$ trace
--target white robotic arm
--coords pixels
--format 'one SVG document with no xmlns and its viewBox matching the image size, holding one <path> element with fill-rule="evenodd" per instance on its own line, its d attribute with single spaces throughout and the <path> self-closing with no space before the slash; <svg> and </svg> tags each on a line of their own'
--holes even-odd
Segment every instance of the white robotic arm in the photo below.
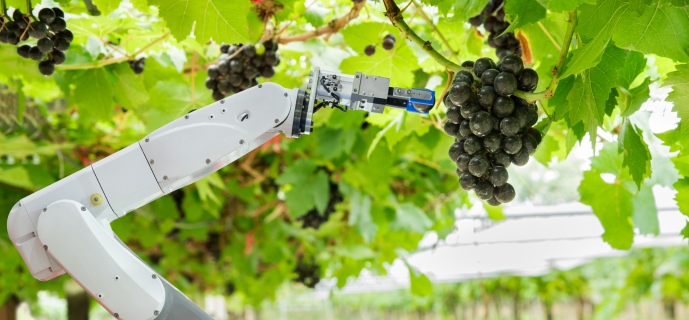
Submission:
<svg viewBox="0 0 689 320">
<path fill-rule="evenodd" d="M 390 88 L 388 78 L 361 74 L 349 75 L 321 71 L 316 67 L 310 74 L 306 89 L 286 89 L 274 83 L 264 83 L 190 113 L 156 130 L 142 140 L 19 201 L 11 210 L 8 220 L 9 236 L 35 278 L 46 281 L 67 273 L 117 319 L 211 319 L 206 314 L 130 251 L 113 233 L 109 223 L 158 198 L 200 179 L 232 162 L 281 133 L 293 139 L 312 132 L 312 113 L 325 106 L 381 113 L 386 105 L 424 114 L 435 104 L 434 92 L 423 89 Z"/>
</svg>

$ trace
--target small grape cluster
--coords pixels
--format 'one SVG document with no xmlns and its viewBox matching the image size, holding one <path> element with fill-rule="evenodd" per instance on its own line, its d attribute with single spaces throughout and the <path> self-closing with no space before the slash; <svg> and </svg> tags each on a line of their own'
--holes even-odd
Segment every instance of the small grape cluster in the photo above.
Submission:
<svg viewBox="0 0 689 320">
<path fill-rule="evenodd" d="M 207 69 L 208 77 L 205 83 L 206 87 L 213 91 L 212 96 L 216 101 L 220 100 L 229 95 L 240 92 L 258 84 L 257 77 L 271 78 L 275 75 L 275 71 L 274 67 L 278 66 L 281 60 L 277 53 L 278 43 L 272 40 L 270 40 L 254 45 L 250 44 L 242 45 L 233 45 L 223 44 L 220 46 L 221 54 L 218 60 L 217 64 L 210 65 Z"/>
<path fill-rule="evenodd" d="M 314 288 L 320 281 L 320 266 L 316 262 L 314 258 L 307 260 L 304 256 L 300 256 L 294 270 L 296 274 L 294 281 L 304 284 L 307 288 Z"/>
<path fill-rule="evenodd" d="M 382 42 L 382 45 L 385 50 L 391 50 L 394 46 L 396 42 L 396 37 L 392 34 L 387 34 L 384 38 Z M 371 56 L 375 54 L 376 46 L 373 44 L 369 44 L 369 45 L 365 47 L 364 52 L 367 56 Z"/>
<path fill-rule="evenodd" d="M 141 59 L 131 60 L 129 62 L 130 68 L 132 69 L 135 74 L 141 74 L 144 70 L 145 62 L 145 58 L 139 58 Z"/>
<path fill-rule="evenodd" d="M 520 42 L 515 36 L 514 32 L 510 32 L 500 36 L 509 26 L 510 24 L 504 20 L 505 16 L 504 7 L 505 0 L 490 0 L 486 5 L 480 14 L 469 19 L 469 21 L 473 26 L 477 27 L 483 24 L 486 31 L 489 32 L 488 45 L 496 49 L 496 54 L 499 59 L 503 59 L 507 55 L 512 53 L 521 56 L 522 50 Z"/>
<path fill-rule="evenodd" d="M 19 9 L 15 9 L 12 15 L 12 20 L 8 17 L 0 17 L 0 43 L 4 43 L 15 45 L 22 41 L 28 40 L 29 37 L 37 40 L 34 46 L 26 44 L 18 47 L 17 52 L 21 57 L 34 60 L 39 62 L 38 67 L 41 74 L 48 76 L 54 74 L 55 66 L 65 62 L 65 56 L 64 51 L 68 50 L 74 37 L 72 32 L 68 29 L 64 17 L 64 12 L 59 8 L 55 7 L 53 8 L 44 8 L 39 11 L 37 19 L 30 14 L 23 14 Z"/>
<path fill-rule="evenodd" d="M 508 173 L 506 169 L 511 163 L 520 166 L 525 165 L 540 143 L 542 138 L 540 132 L 532 127 L 538 120 L 537 106 L 513 95 L 517 89 L 524 91 L 534 91 L 538 82 L 538 75 L 533 69 L 524 68 L 522 59 L 514 54 L 509 54 L 497 65 L 489 58 L 480 58 L 474 63 L 465 61 L 464 66 L 473 66 L 473 72 L 479 80 L 475 81 L 471 72 L 461 71 L 457 73 L 448 94 L 443 98 L 447 109 L 447 120 L 444 124 L 444 131 L 449 135 L 455 137 L 455 143 L 449 148 L 449 156 L 457 165 L 457 172 L 461 188 L 468 191 L 473 189 L 479 198 L 494 206 L 513 201 L 516 194 L 513 186 L 508 183 Z"/>
</svg>

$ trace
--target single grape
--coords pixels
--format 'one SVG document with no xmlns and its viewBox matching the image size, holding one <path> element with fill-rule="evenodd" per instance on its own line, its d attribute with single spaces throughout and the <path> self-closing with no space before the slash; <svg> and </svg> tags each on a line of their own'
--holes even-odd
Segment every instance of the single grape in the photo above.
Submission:
<svg viewBox="0 0 689 320">
<path fill-rule="evenodd" d="M 503 118 L 500 123 L 500 132 L 506 136 L 509 136 L 514 135 L 518 133 L 520 128 L 519 123 L 519 122 L 516 118 L 510 116 Z"/>
<path fill-rule="evenodd" d="M 244 65 L 239 61 L 235 59 L 231 59 L 233 60 L 230 60 L 228 66 L 229 64 L 230 71 L 235 73 L 239 73 L 243 71 Z"/>
<path fill-rule="evenodd" d="M 209 89 L 211 89 L 211 90 L 217 87 L 218 82 L 215 79 L 211 78 L 207 78 L 205 82 L 205 86 Z"/>
<path fill-rule="evenodd" d="M 446 94 L 443 100 L 443 102 L 447 108 L 448 107 L 455 106 L 451 101 L 448 94 Z"/>
<path fill-rule="evenodd" d="M 459 125 L 458 135 L 461 137 L 467 137 L 471 135 L 472 133 L 472 131 L 470 127 L 470 120 L 463 120 Z"/>
<path fill-rule="evenodd" d="M 492 113 L 496 116 L 502 118 L 506 117 L 512 114 L 514 110 L 514 103 L 511 98 L 502 96 L 496 97 L 496 99 L 492 109 Z"/>
<path fill-rule="evenodd" d="M 271 78 L 275 75 L 275 71 L 273 67 L 269 65 L 265 65 L 267 66 L 263 66 L 260 70 L 261 74 L 262 77 L 267 78 Z"/>
<path fill-rule="evenodd" d="M 466 172 L 465 172 L 460 175 L 460 177 L 459 181 L 460 187 L 464 190 L 469 191 L 475 188 L 478 182 L 478 179 L 470 173 Z"/>
<path fill-rule="evenodd" d="M 371 44 L 371 45 L 366 46 L 364 52 L 367 56 L 372 56 L 375 52 L 375 46 Z"/>
<path fill-rule="evenodd" d="M 500 123 L 502 119 L 495 116 L 493 116 L 493 124 L 494 122 L 493 130 L 497 132 L 500 132 Z"/>
<path fill-rule="evenodd" d="M 212 98 L 217 101 L 221 100 L 225 97 L 219 90 L 215 89 L 212 94 Z"/>
<path fill-rule="evenodd" d="M 502 150 L 498 150 L 491 155 L 491 159 L 494 164 L 501 165 L 507 168 L 511 164 L 511 160 L 510 155 L 509 155 Z"/>
<path fill-rule="evenodd" d="M 483 144 L 485 148 L 488 152 L 493 153 L 499 150 L 502 146 L 502 138 L 499 132 L 491 132 L 490 134 L 486 136 L 483 140 Z"/>
<path fill-rule="evenodd" d="M 20 40 L 19 36 L 16 35 L 12 33 L 11 33 L 7 35 L 7 43 L 12 45 L 16 45 L 18 44 Z"/>
<path fill-rule="evenodd" d="M 528 109 L 527 126 L 531 127 L 537 123 L 538 121 L 538 116 L 537 109 L 536 105 L 529 105 Z"/>
<path fill-rule="evenodd" d="M 271 51 L 264 53 L 264 61 L 268 64 L 272 66 L 276 66 L 278 65 L 280 60 L 279 59 L 276 53 L 272 51 Z"/>
<path fill-rule="evenodd" d="M 542 135 L 541 134 L 537 129 L 533 128 L 528 128 L 527 133 L 529 135 L 533 137 L 537 143 L 537 145 L 541 143 L 542 139 Z"/>
<path fill-rule="evenodd" d="M 48 38 L 43 38 L 39 40 L 38 39 L 37 46 L 43 53 L 48 53 L 52 51 L 53 49 L 53 41 Z"/>
<path fill-rule="evenodd" d="M 60 51 L 54 50 L 53 50 L 51 54 L 52 58 L 52 61 L 57 65 L 64 63 L 66 58 L 64 53 Z"/>
<path fill-rule="evenodd" d="M 460 108 L 456 106 L 452 105 L 447 108 L 446 116 L 449 121 L 454 123 L 458 123 L 463 120 L 463 119 L 460 113 Z"/>
<path fill-rule="evenodd" d="M 224 95 L 228 95 L 231 91 L 231 84 L 226 80 L 221 80 L 223 81 L 219 81 L 217 86 L 218 90 L 224 94 Z"/>
<path fill-rule="evenodd" d="M 500 95 L 507 96 L 512 94 L 517 88 L 517 81 L 514 75 L 510 73 L 505 72 L 501 72 L 495 77 L 494 84 L 495 91 Z"/>
<path fill-rule="evenodd" d="M 396 41 L 396 37 L 392 34 L 388 34 L 384 37 L 384 41 L 386 39 L 391 39 L 392 41 Z"/>
<path fill-rule="evenodd" d="M 45 23 L 38 21 L 33 21 L 28 28 L 28 33 L 32 38 L 39 39 L 46 37 L 48 30 L 48 29 Z"/>
<path fill-rule="evenodd" d="M 474 64 L 474 62 L 469 60 L 466 61 L 461 64 L 462 67 L 469 68 L 473 68 Z"/>
<path fill-rule="evenodd" d="M 228 62 L 224 60 L 219 60 L 219 62 L 217 66 L 219 71 L 220 75 L 226 75 L 230 72 L 230 68 Z"/>
<path fill-rule="evenodd" d="M 29 24 L 27 20 L 19 9 L 15 9 L 12 15 L 12 18 L 17 25 L 22 29 L 23 29 L 27 28 L 28 24 Z"/>
<path fill-rule="evenodd" d="M 457 73 L 453 81 L 453 83 L 462 82 L 464 82 L 471 85 L 474 81 L 473 75 L 470 72 L 463 70 Z"/>
<path fill-rule="evenodd" d="M 495 194 L 493 197 L 487 200 L 486 199 L 486 203 L 492 206 L 498 206 L 502 204 L 495 198 Z"/>
<path fill-rule="evenodd" d="M 496 17 L 492 16 L 488 16 L 485 20 L 484 23 L 484 27 L 487 31 L 491 32 L 493 28 L 493 24 L 498 21 L 497 20 Z"/>
<path fill-rule="evenodd" d="M 501 166 L 497 165 L 499 166 L 495 166 L 490 170 L 489 175 L 489 180 L 495 187 L 499 187 L 507 183 L 509 175 L 505 167 Z"/>
<path fill-rule="evenodd" d="M 70 42 L 73 41 L 74 37 L 72 32 L 68 29 L 63 30 L 63 31 L 56 33 L 56 37 L 63 38 Z"/>
<path fill-rule="evenodd" d="M 263 55 L 266 51 L 266 50 L 265 46 L 261 43 L 260 43 L 256 45 L 255 44 L 255 49 L 256 55 Z"/>
<path fill-rule="evenodd" d="M 479 137 L 483 137 L 490 133 L 492 129 L 493 125 L 493 121 L 492 116 L 488 113 L 484 111 L 479 111 L 471 118 L 470 123 L 470 128 L 473 134 Z"/>
<path fill-rule="evenodd" d="M 53 7 L 52 10 L 54 11 L 56 18 L 64 18 L 64 13 L 61 9 L 57 7 Z"/>
<path fill-rule="evenodd" d="M 224 43 L 220 45 L 220 49 L 221 53 L 223 53 L 227 54 L 229 52 L 230 46 L 231 45 L 227 44 Z"/>
<path fill-rule="evenodd" d="M 494 69 L 489 69 L 485 71 L 484 71 L 481 77 L 481 81 L 484 85 L 488 85 L 493 86 L 494 84 L 495 77 L 500 73 L 498 70 Z"/>
<path fill-rule="evenodd" d="M 470 120 L 474 115 L 480 111 L 481 111 L 481 107 L 476 102 L 472 101 L 460 107 L 460 111 L 461 115 L 464 119 L 468 119 Z"/>
<path fill-rule="evenodd" d="M 472 136 L 467 137 L 467 138 L 464 143 L 464 151 L 467 153 L 472 155 L 478 152 L 482 149 L 482 145 L 481 140 L 480 138 L 472 135 Z"/>
<path fill-rule="evenodd" d="M 454 84 L 451 88 L 449 92 L 450 99 L 452 103 L 459 106 L 463 106 L 473 98 L 473 91 L 471 85 L 465 83 L 459 82 L 461 83 Z"/>
<path fill-rule="evenodd" d="M 54 32 L 58 32 L 66 30 L 66 21 L 62 18 L 56 17 L 53 22 L 49 24 L 49 26 L 50 30 Z"/>
<path fill-rule="evenodd" d="M 449 121 L 446 121 L 444 124 L 443 128 L 446 134 L 450 136 L 456 136 L 459 129 L 459 124 L 453 123 Z"/>
<path fill-rule="evenodd" d="M 504 7 L 503 7 L 498 10 L 496 14 L 496 18 L 500 21 L 504 21 L 505 14 Z"/>
<path fill-rule="evenodd" d="M 257 55 L 252 58 L 251 59 L 250 61 L 253 66 L 259 69 L 264 65 L 264 60 L 262 56 Z"/>
<path fill-rule="evenodd" d="M 478 92 L 478 100 L 480 105 L 486 108 L 487 108 L 491 107 L 494 103 L 498 95 L 497 94 L 492 86 L 489 86 L 485 85 L 479 89 Z"/>
<path fill-rule="evenodd" d="M 538 144 L 535 138 L 528 134 L 524 134 L 521 138 L 523 147 L 527 152 L 531 157 L 535 152 Z"/>
<path fill-rule="evenodd" d="M 456 162 L 460 154 L 466 153 L 464 151 L 463 145 L 457 142 L 450 146 L 448 153 L 450 157 L 450 159 L 454 162 Z"/>
<path fill-rule="evenodd" d="M 508 72 L 514 75 L 516 75 L 520 73 L 524 67 L 522 59 L 518 56 L 514 54 L 509 54 L 502 59 L 502 71 L 504 72 Z"/>
<path fill-rule="evenodd" d="M 490 163 L 484 156 L 480 155 L 476 155 L 470 160 L 468 168 L 470 173 L 477 177 L 482 177 L 487 172 L 489 167 L 490 167 Z"/>
<path fill-rule="evenodd" d="M 250 58 L 256 55 L 256 47 L 252 44 L 247 44 L 247 45 L 242 46 L 244 55 Z"/>
<path fill-rule="evenodd" d="M 394 47 L 395 43 L 395 40 L 390 38 L 385 38 L 382 43 L 382 47 L 386 50 L 390 50 Z"/>
<path fill-rule="evenodd" d="M 35 47 L 31 47 L 29 51 L 29 58 L 33 60 L 38 61 L 42 60 L 44 55 L 38 47 L 34 46 Z"/>
<path fill-rule="evenodd" d="M 51 75 L 54 73 L 55 67 L 53 62 L 49 60 L 45 60 L 47 61 L 41 61 L 38 66 L 39 70 L 42 75 L 47 76 Z"/>
<path fill-rule="evenodd" d="M 476 27 L 480 26 L 483 22 L 484 20 L 482 15 L 479 15 L 472 17 L 469 19 L 469 23 L 473 26 Z"/>
<path fill-rule="evenodd" d="M 517 78 L 518 82 L 518 89 L 529 92 L 534 91 L 538 83 L 538 75 L 536 71 L 530 68 L 525 68 L 519 73 Z"/>
<path fill-rule="evenodd" d="M 54 42 L 54 49 L 61 51 L 63 51 L 63 52 L 69 49 L 71 43 L 64 38 L 56 38 Z"/>
<path fill-rule="evenodd" d="M 210 78 L 216 78 L 220 76 L 219 70 L 217 65 L 210 65 L 207 69 L 207 73 Z"/>
<path fill-rule="evenodd" d="M 519 126 L 521 128 L 527 127 L 526 126 L 528 118 L 528 113 L 527 108 L 520 106 L 516 106 L 512 114 L 511 115 L 518 120 Z"/>
<path fill-rule="evenodd" d="M 52 9 L 48 8 L 44 8 L 39 11 L 38 16 L 39 20 L 44 23 L 47 24 L 51 24 L 54 20 L 56 17 L 55 13 Z"/>
<path fill-rule="evenodd" d="M 496 34 L 501 34 L 509 27 L 509 23 L 508 23 L 504 21 L 500 21 L 498 20 L 493 24 L 493 28 L 492 31 Z"/>
<path fill-rule="evenodd" d="M 483 57 L 485 58 L 481 58 L 477 59 L 474 65 L 474 74 L 478 77 L 482 77 L 483 72 L 489 69 L 493 69 L 495 68 L 495 64 L 492 59 Z"/>
<path fill-rule="evenodd" d="M 502 203 L 508 203 L 512 201 L 515 197 L 516 193 L 512 185 L 508 183 L 506 183 L 506 184 L 502 186 L 495 189 L 495 198 Z"/>
<path fill-rule="evenodd" d="M 511 156 L 511 162 L 518 166 L 522 166 L 528 163 L 529 157 L 528 151 L 524 148 L 523 147 L 520 151 L 515 154 Z"/>
<path fill-rule="evenodd" d="M 235 87 L 240 86 L 243 80 L 243 78 L 238 74 L 237 74 L 232 73 L 228 75 L 227 79 L 230 84 Z"/>
<path fill-rule="evenodd" d="M 29 58 L 29 52 L 31 48 L 31 46 L 27 45 L 22 45 L 17 48 L 17 52 L 21 57 L 25 58 Z"/>
<path fill-rule="evenodd" d="M 482 180 L 478 182 L 474 188 L 474 190 L 477 196 L 478 197 L 483 200 L 487 200 L 493 197 L 494 193 L 494 189 L 493 185 L 489 182 L 485 180 Z"/>
<path fill-rule="evenodd" d="M 469 163 L 472 158 L 472 156 L 467 153 L 464 153 L 460 154 L 456 161 L 457 166 L 459 171 L 464 172 L 468 172 L 468 167 Z"/>
<path fill-rule="evenodd" d="M 520 137 L 516 136 L 508 136 L 503 139 L 503 150 L 508 154 L 515 154 L 519 152 L 522 148 L 522 140 Z"/>
<path fill-rule="evenodd" d="M 248 66 L 244 69 L 243 73 L 246 78 L 251 79 L 257 77 L 259 74 L 259 70 L 252 66 Z"/>
<path fill-rule="evenodd" d="M 266 50 L 271 51 L 275 51 L 277 50 L 279 46 L 278 42 L 277 42 L 273 40 L 268 40 L 263 43 L 263 44 L 266 48 Z"/>
</svg>

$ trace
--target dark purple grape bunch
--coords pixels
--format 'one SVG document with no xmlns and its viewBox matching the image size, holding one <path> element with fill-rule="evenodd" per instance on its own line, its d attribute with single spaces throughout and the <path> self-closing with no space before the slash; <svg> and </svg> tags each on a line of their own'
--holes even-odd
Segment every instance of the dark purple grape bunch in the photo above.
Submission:
<svg viewBox="0 0 689 320">
<path fill-rule="evenodd" d="M 142 57 L 142 58 L 134 60 L 130 60 L 129 63 L 130 67 L 133 71 L 136 74 L 140 74 L 144 71 L 145 63 L 145 58 Z"/>
<path fill-rule="evenodd" d="M 277 52 L 278 48 L 278 43 L 272 39 L 255 45 L 251 44 L 240 45 L 233 45 L 223 44 L 220 46 L 221 54 L 216 64 L 210 65 L 207 69 L 208 77 L 205 83 L 207 88 L 213 91 L 212 96 L 216 101 L 220 100 L 227 96 L 240 92 L 258 84 L 257 77 L 272 78 L 275 74 L 275 67 L 278 66 L 281 60 Z"/>
<path fill-rule="evenodd" d="M 303 256 L 299 256 L 297 263 L 294 270 L 296 276 L 293 280 L 296 282 L 304 284 L 307 288 L 314 288 L 320 281 L 320 267 L 317 263 L 314 258 L 307 259 Z"/>
<path fill-rule="evenodd" d="M 16 45 L 31 38 L 36 40 L 35 45 L 24 44 L 17 48 L 17 52 L 21 57 L 34 60 L 39 61 L 38 68 L 41 74 L 48 76 L 54 74 L 55 66 L 61 64 L 65 61 L 65 56 L 64 52 L 69 49 L 71 43 L 74 37 L 72 32 L 67 27 L 64 18 L 64 12 L 59 8 L 55 7 L 53 8 L 44 8 L 39 11 L 37 19 L 29 14 L 23 14 L 19 9 L 15 9 L 12 15 L 12 20 L 8 17 L 0 18 L 0 43 Z"/>
<path fill-rule="evenodd" d="M 473 190 L 479 198 L 494 206 L 510 202 L 516 197 L 515 190 L 508 182 L 508 173 L 506 169 L 511 163 L 521 167 L 526 164 L 542 140 L 541 133 L 533 127 L 538 121 L 537 106 L 513 95 L 517 89 L 531 93 L 537 87 L 538 75 L 533 69 L 524 68 L 521 58 L 513 53 L 504 57 L 498 66 L 489 58 L 481 58 L 474 62 L 469 61 L 461 64 L 466 67 L 472 67 L 477 80 L 471 72 L 459 71 L 453 80 L 452 86 L 443 101 L 447 108 L 447 120 L 444 125 L 444 131 L 449 135 L 455 137 L 455 143 L 449 148 L 449 156 L 457 165 L 457 172 L 461 188 L 467 191 Z"/>
<path fill-rule="evenodd" d="M 383 39 L 382 43 L 382 47 L 386 50 L 391 50 L 395 45 L 396 41 L 396 37 L 392 34 L 387 34 Z M 369 45 L 365 47 L 364 52 L 367 56 L 371 56 L 375 54 L 376 46 L 373 44 L 369 44 Z"/>
<path fill-rule="evenodd" d="M 501 36 L 500 35 L 511 25 L 504 19 L 505 15 L 504 8 L 505 0 L 490 0 L 479 15 L 468 19 L 473 26 L 478 27 L 482 25 L 489 34 L 488 39 L 488 45 L 496 49 L 496 54 L 500 60 L 512 53 L 521 56 L 522 52 L 521 44 L 512 31 Z"/>
</svg>

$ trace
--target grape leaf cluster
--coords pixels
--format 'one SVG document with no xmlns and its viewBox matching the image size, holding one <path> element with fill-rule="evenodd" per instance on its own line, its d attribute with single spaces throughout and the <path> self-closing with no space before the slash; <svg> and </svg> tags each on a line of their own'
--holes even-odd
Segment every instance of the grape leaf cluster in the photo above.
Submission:
<svg viewBox="0 0 689 320">
<path fill-rule="evenodd" d="M 500 36 L 509 26 L 509 22 L 504 20 L 505 16 L 504 7 L 505 0 L 490 0 L 486 5 L 480 14 L 469 19 L 469 22 L 476 27 L 483 25 L 485 29 L 489 34 L 487 44 L 496 49 L 496 54 L 499 59 L 503 59 L 507 55 L 512 53 L 521 56 L 522 52 L 521 44 L 512 31 Z"/>
<path fill-rule="evenodd" d="M 277 53 L 278 43 L 272 40 L 269 40 L 262 43 L 256 44 L 234 45 L 222 44 L 220 48 L 221 54 L 216 64 L 210 65 L 207 69 L 208 77 L 205 83 L 206 87 L 213 91 L 212 96 L 216 101 L 220 100 L 227 96 L 242 91 L 258 84 L 257 78 L 260 76 L 266 78 L 270 78 L 275 75 L 275 71 L 274 67 L 278 66 L 281 60 Z"/>
<path fill-rule="evenodd" d="M 15 9 L 11 17 L 0 17 L 0 43 L 16 45 L 31 38 L 36 40 L 35 45 L 26 44 L 17 47 L 17 52 L 21 57 L 34 60 L 39 61 L 38 68 L 41 74 L 48 76 L 54 74 L 55 66 L 65 62 L 65 56 L 64 51 L 68 50 L 74 37 L 72 32 L 68 29 L 64 17 L 64 12 L 59 8 L 55 7 L 53 8 L 43 8 L 38 13 L 38 19 L 30 14 L 23 14 L 19 9 Z"/>
<path fill-rule="evenodd" d="M 512 95 L 517 89 L 524 91 L 534 91 L 538 82 L 538 75 L 533 69 L 524 68 L 522 59 L 514 54 L 509 54 L 497 65 L 489 58 L 480 58 L 475 62 L 462 65 L 473 65 L 473 72 L 479 80 L 474 81 L 474 75 L 467 71 L 459 71 L 453 80 L 452 86 L 443 101 L 447 108 L 447 120 L 444 124 L 444 131 L 449 135 L 455 137 L 455 143 L 449 148 L 449 156 L 457 165 L 457 172 L 461 188 L 468 191 L 473 189 L 479 198 L 494 206 L 513 201 L 516 194 L 513 186 L 507 182 L 509 177 L 506 168 L 512 163 L 519 166 L 525 165 L 540 143 L 543 136 L 533 126 L 538 120 L 537 106 Z"/>
<path fill-rule="evenodd" d="M 396 37 L 392 34 L 387 34 L 384 38 L 382 42 L 382 45 L 385 50 L 391 50 L 394 46 L 396 42 Z M 364 52 L 367 56 L 371 56 L 375 54 L 376 46 L 373 44 L 369 44 L 369 45 L 365 47 Z"/>
<path fill-rule="evenodd" d="M 320 281 L 320 266 L 318 265 L 313 257 L 308 260 L 303 256 L 299 256 L 299 258 L 294 270 L 296 274 L 294 281 L 304 284 L 307 288 L 314 288 Z"/>
</svg>

